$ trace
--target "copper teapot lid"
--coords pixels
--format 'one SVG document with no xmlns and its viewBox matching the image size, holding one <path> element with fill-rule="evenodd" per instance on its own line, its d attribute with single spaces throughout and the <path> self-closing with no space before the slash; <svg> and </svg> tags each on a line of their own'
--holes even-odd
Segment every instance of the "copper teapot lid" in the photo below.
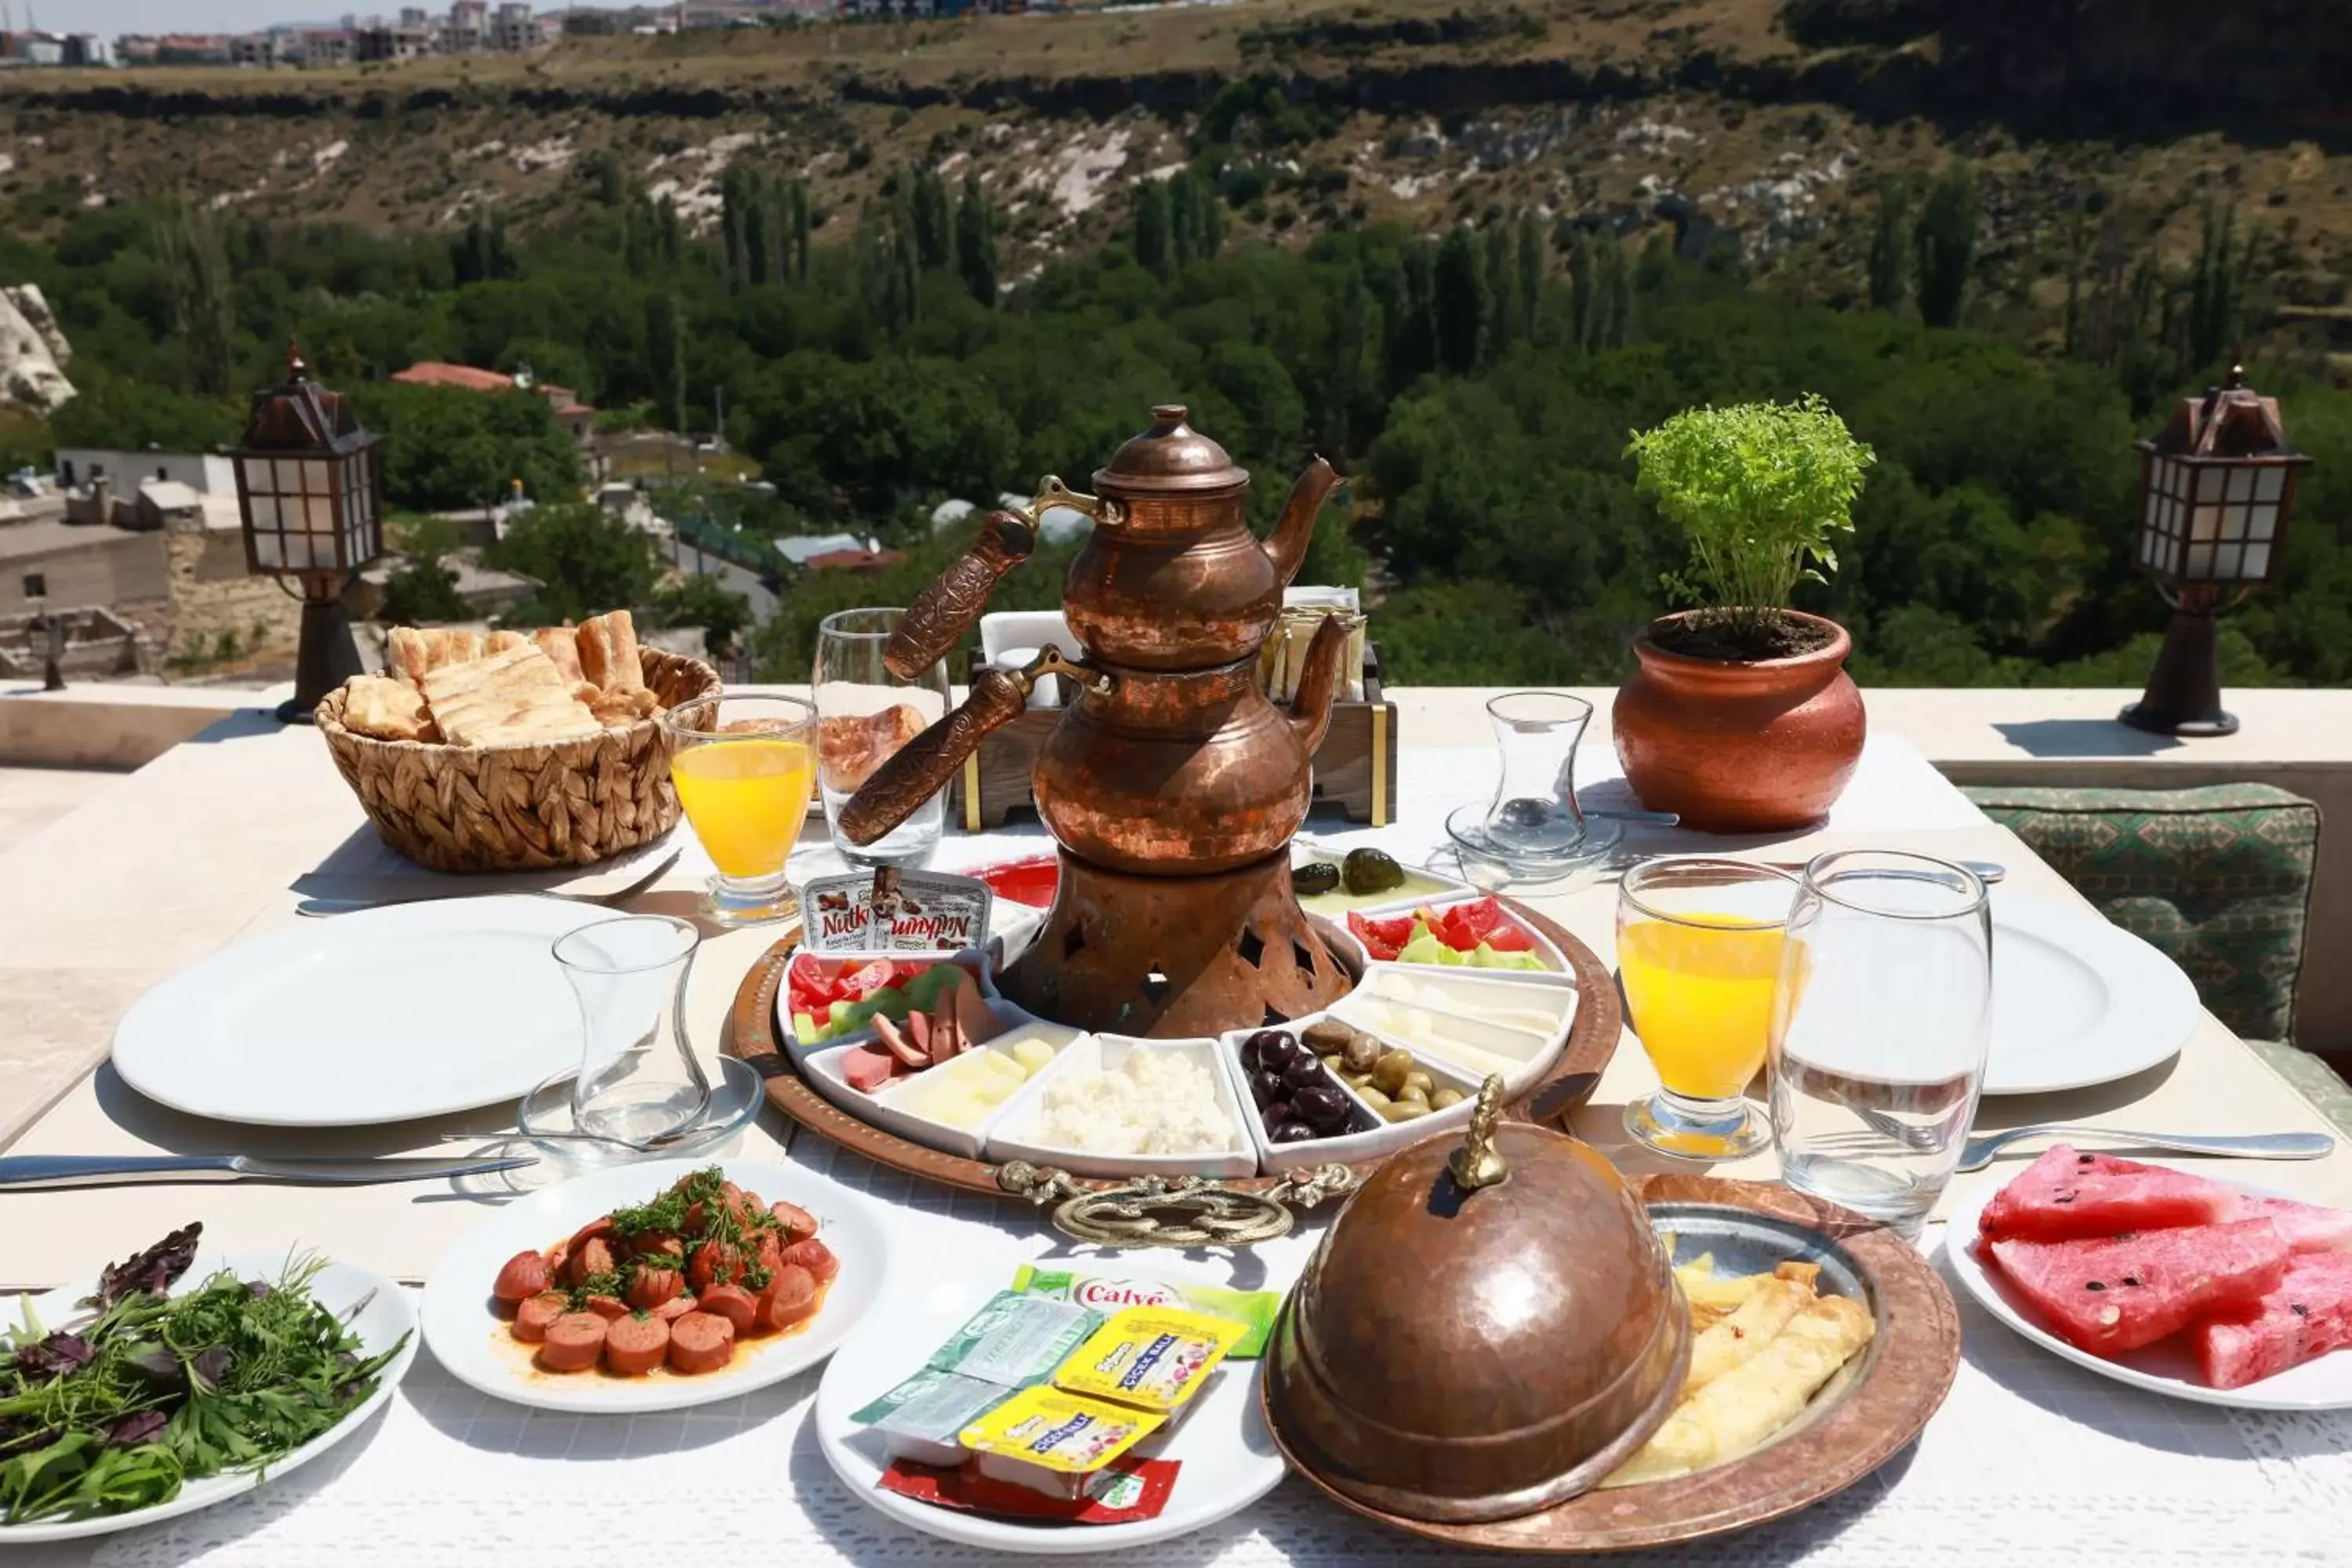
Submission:
<svg viewBox="0 0 2352 1568">
<path fill-rule="evenodd" d="M 1235 466 L 1223 446 L 1190 427 L 1186 405 L 1171 404 L 1154 406 L 1152 426 L 1121 445 L 1108 464 L 1092 476 L 1096 489 L 1126 495 L 1189 494 L 1241 488 L 1249 482 L 1249 471 Z"/>
<path fill-rule="evenodd" d="M 1286 1454 L 1328 1486 L 1380 1511 L 1431 1521 L 1484 1521 L 1533 1512 L 1588 1489 L 1629 1458 L 1674 1408 L 1685 1376 L 1689 1329 L 1669 1260 L 1632 1187 L 1595 1150 L 1550 1129 L 1500 1121 L 1501 1079 L 1483 1088 L 1466 1142 L 1441 1134 L 1398 1152 L 1357 1192 L 1335 1221 L 1286 1304 L 1267 1354 L 1265 1405 Z"/>
</svg>

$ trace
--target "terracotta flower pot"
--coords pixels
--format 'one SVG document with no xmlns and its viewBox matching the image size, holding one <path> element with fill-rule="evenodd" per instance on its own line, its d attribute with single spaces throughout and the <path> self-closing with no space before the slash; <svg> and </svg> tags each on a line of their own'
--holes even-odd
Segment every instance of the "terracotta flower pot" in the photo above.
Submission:
<svg viewBox="0 0 2352 1568">
<path fill-rule="evenodd" d="M 1788 611 L 1799 622 L 1828 628 L 1833 640 L 1816 651 L 1785 658 L 1738 661 L 1691 657 L 1656 647 L 1646 628 L 1632 643 L 1640 669 L 1617 693 L 1612 710 L 1613 741 L 1624 774 L 1646 809 L 1679 812 L 1685 826 L 1727 834 L 1810 827 L 1822 820 L 1853 775 L 1865 739 L 1865 715 L 1858 689 L 1843 668 L 1852 642 L 1844 627 L 1821 617 Z"/>
</svg>

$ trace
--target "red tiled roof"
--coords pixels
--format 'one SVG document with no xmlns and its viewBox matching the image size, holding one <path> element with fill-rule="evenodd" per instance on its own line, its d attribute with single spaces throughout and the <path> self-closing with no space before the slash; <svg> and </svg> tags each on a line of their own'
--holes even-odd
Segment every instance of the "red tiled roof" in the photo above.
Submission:
<svg viewBox="0 0 2352 1568">
<path fill-rule="evenodd" d="M 420 362 L 393 375 L 392 380 L 410 384 L 436 385 L 483 392 L 500 392 L 510 390 L 514 384 L 513 377 L 500 373 L 441 362 Z"/>
<path fill-rule="evenodd" d="M 869 552 L 861 550 L 831 552 L 809 557 L 803 564 L 809 570 L 840 569 L 845 570 L 874 569 L 898 563 L 907 559 L 905 552 L 894 551 Z"/>
<path fill-rule="evenodd" d="M 566 404 L 556 410 L 560 417 L 578 417 L 591 416 L 596 412 L 593 406 L 573 401 Z"/>
</svg>

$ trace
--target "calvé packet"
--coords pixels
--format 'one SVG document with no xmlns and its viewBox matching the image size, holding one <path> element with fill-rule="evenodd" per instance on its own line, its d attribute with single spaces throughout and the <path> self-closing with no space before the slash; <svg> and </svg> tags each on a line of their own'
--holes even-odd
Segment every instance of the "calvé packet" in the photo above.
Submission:
<svg viewBox="0 0 2352 1568">
<path fill-rule="evenodd" d="M 800 889 L 803 921 L 802 947 L 815 953 L 954 952 L 983 946 L 987 941 L 994 895 L 985 883 L 970 877 L 884 868 L 810 879 Z"/>
<path fill-rule="evenodd" d="M 1165 1510 L 1181 1467 L 1179 1462 L 1163 1458 L 1139 1458 L 1130 1455 L 1111 1463 L 1087 1479 L 1084 1495 L 1074 1499 L 1051 1496 L 1030 1488 L 981 1475 L 970 1464 L 958 1468 L 942 1468 L 904 1460 L 894 1462 L 882 1473 L 878 1488 L 941 1507 L 985 1514 L 1084 1525 L 1120 1524 L 1157 1518 Z"/>
<path fill-rule="evenodd" d="M 1169 1282 L 1139 1277 L 1047 1268 L 1024 1263 L 1017 1268 L 1011 1287 L 1014 1291 L 1067 1302 L 1104 1315 L 1136 1307 L 1173 1308 L 1226 1319 L 1241 1325 L 1244 1331 L 1227 1353 L 1237 1361 L 1261 1357 L 1283 1300 L 1279 1292 L 1237 1290 L 1203 1285 Z"/>
</svg>

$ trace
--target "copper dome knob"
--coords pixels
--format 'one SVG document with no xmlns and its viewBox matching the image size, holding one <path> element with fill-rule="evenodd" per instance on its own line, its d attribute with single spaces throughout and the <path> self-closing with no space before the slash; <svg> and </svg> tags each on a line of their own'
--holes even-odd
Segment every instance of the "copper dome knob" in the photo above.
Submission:
<svg viewBox="0 0 2352 1568">
<path fill-rule="evenodd" d="M 1287 1300 L 1269 1352 L 1265 1395 L 1269 1420 L 1286 1455 L 1338 1491 L 1380 1511 L 1433 1521 L 1486 1521 L 1533 1512 L 1588 1490 L 1630 1457 L 1672 1411 L 1686 1370 L 1690 1330 L 1667 1256 L 1624 1178 L 1590 1146 L 1542 1127 L 1510 1123 L 1479 1128 L 1462 1170 L 1488 1184 L 1466 1187 L 1454 1171 L 1457 1138 L 1433 1137 L 1394 1156 L 1348 1202 Z"/>
</svg>

